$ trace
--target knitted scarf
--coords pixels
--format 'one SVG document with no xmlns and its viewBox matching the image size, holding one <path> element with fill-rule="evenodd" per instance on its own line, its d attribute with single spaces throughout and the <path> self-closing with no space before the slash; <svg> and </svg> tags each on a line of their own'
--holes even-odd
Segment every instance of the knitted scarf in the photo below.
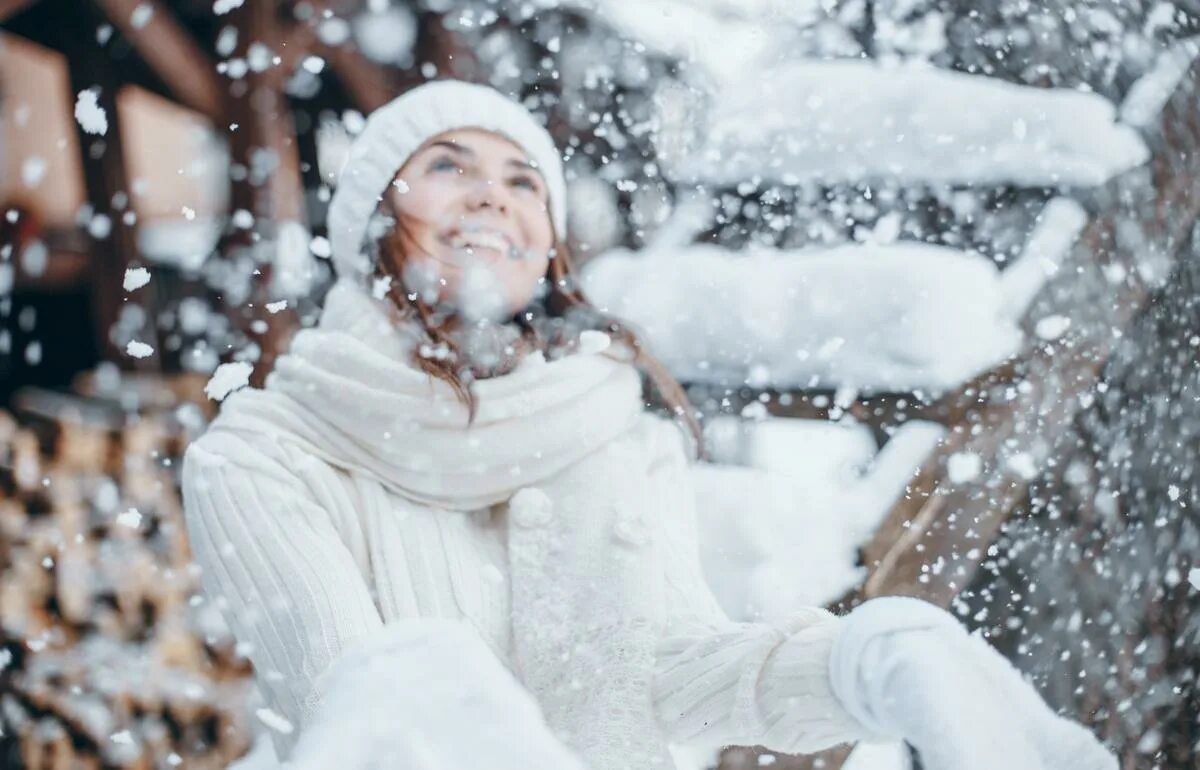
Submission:
<svg viewBox="0 0 1200 770">
<path fill-rule="evenodd" d="M 448 386 L 409 364 L 413 341 L 387 312 L 384 304 L 353 283 L 341 282 L 331 289 L 318 327 L 299 332 L 261 390 L 241 390 L 226 400 L 221 413 L 235 416 L 226 423 L 295 444 L 335 466 L 378 482 L 401 496 L 432 509 L 464 511 L 507 503 L 515 662 L 523 682 L 537 698 L 552 729 L 595 770 L 672 768 L 651 707 L 650 682 L 662 615 L 662 564 L 641 517 L 649 515 L 645 460 L 628 434 L 642 412 L 639 377 L 623 353 L 595 338 L 579 352 L 548 362 L 538 353 L 528 355 L 512 372 L 473 383 L 478 413 L 468 427 L 467 410 Z"/>
</svg>

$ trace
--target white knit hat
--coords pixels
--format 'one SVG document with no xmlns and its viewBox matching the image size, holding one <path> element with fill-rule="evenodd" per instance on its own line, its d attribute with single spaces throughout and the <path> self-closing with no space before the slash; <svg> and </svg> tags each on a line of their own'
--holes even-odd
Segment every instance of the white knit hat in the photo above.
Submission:
<svg viewBox="0 0 1200 770">
<path fill-rule="evenodd" d="M 499 133 L 520 146 L 541 173 L 547 185 L 553 226 L 560 239 L 565 238 L 566 226 L 565 186 L 561 158 L 547 130 L 522 106 L 492 88 L 455 80 L 438 80 L 418 86 L 371 113 L 360 136 L 353 142 L 329 208 L 327 222 L 335 268 L 340 277 L 364 276 L 370 267 L 362 248 L 368 222 L 396 173 L 422 144 L 439 133 L 462 128 L 478 128 Z"/>
</svg>

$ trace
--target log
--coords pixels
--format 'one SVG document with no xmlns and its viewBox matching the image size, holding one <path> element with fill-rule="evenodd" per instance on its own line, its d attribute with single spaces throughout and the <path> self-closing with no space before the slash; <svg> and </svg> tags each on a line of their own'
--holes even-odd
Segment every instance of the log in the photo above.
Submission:
<svg viewBox="0 0 1200 770">
<path fill-rule="evenodd" d="M 91 0 L 131 43 L 143 60 L 183 103 L 199 111 L 217 124 L 221 124 L 224 104 L 223 88 L 212 60 L 197 44 L 192 36 L 174 19 L 169 8 L 157 0 Z"/>
</svg>

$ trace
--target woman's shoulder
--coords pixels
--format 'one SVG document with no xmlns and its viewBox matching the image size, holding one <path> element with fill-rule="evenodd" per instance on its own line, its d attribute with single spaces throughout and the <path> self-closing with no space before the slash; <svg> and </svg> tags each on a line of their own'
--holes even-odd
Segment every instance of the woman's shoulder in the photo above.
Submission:
<svg viewBox="0 0 1200 770">
<path fill-rule="evenodd" d="M 670 465 L 679 466 L 687 466 L 692 456 L 691 443 L 684 431 L 676 421 L 650 411 L 643 411 L 635 423 L 632 431 L 645 449 L 651 471 Z"/>
</svg>

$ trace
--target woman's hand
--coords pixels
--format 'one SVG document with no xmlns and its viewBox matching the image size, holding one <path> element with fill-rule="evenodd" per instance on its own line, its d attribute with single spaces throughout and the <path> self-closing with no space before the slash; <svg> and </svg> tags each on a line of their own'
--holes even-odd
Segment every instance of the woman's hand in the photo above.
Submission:
<svg viewBox="0 0 1200 770">
<path fill-rule="evenodd" d="M 831 656 L 831 677 L 834 691 L 847 710 L 880 740 L 904 739 L 917 750 L 927 770 L 1117 770 L 1117 760 L 1082 726 L 1056 715 L 1010 663 L 980 639 L 969 635 L 952 616 L 928 603 L 908 598 L 886 598 L 869 601 L 844 618 L 844 627 Z"/>
<path fill-rule="evenodd" d="M 499 770 L 527 770 L 530 766 L 552 770 L 583 770 L 583 765 L 548 729 L 535 702 L 496 658 L 472 627 L 457 621 L 417 619 L 391 623 L 377 636 L 350 647 L 318 682 L 322 701 L 306 724 L 287 767 L 291 770 L 397 770 L 436 770 L 483 767 Z"/>
</svg>

